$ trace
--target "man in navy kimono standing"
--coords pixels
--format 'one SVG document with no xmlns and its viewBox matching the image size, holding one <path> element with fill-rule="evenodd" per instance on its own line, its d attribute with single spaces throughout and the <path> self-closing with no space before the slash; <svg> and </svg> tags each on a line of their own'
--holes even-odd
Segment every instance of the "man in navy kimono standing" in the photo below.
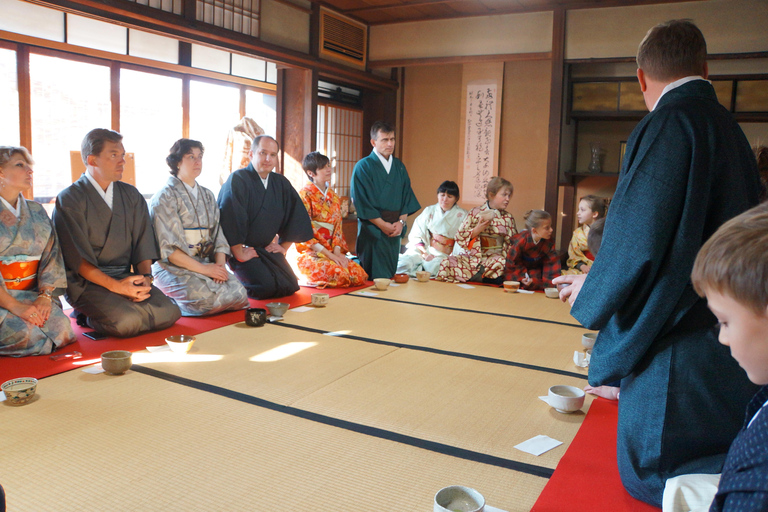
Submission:
<svg viewBox="0 0 768 512">
<path fill-rule="evenodd" d="M 371 143 L 374 148 L 369 156 L 360 160 L 354 167 L 351 186 L 351 195 L 358 217 L 358 232 L 356 251 L 361 265 L 371 279 L 378 278 L 391 278 L 395 273 L 400 252 L 401 240 L 406 230 L 406 218 L 421 208 L 412 190 L 409 176 L 403 163 L 393 156 L 395 144 L 395 134 L 393 126 L 378 120 L 371 128 Z"/>
<path fill-rule="evenodd" d="M 281 174 L 273 172 L 278 162 L 279 145 L 271 136 L 262 135 L 254 138 L 250 153 L 251 161 L 247 167 L 233 172 L 222 187 L 219 194 L 218 203 L 221 210 L 221 227 L 231 247 L 232 255 L 228 262 L 232 270 L 245 287 L 250 297 L 260 299 L 288 296 L 299 290 L 298 280 L 284 256 L 292 243 L 307 241 L 313 237 L 313 231 L 308 214 L 298 194 L 287 179 Z"/>
<path fill-rule="evenodd" d="M 665 479 L 684 473 L 719 473 L 730 444 L 741 426 L 742 412 L 757 389 L 725 348 L 717 342 L 716 320 L 693 289 L 689 276 L 698 250 L 721 224 L 757 203 L 759 186 L 755 158 L 742 131 L 726 108 L 720 105 L 711 84 L 707 80 L 706 43 L 698 27 L 686 20 L 672 20 L 650 29 L 637 52 L 638 78 L 649 112 L 629 137 L 617 189 L 607 215 L 601 250 L 588 275 L 559 277 L 554 282 L 571 284 L 560 292 L 572 305 L 572 315 L 588 328 L 600 330 L 591 359 L 589 382 L 593 387 L 621 379 L 617 456 L 621 478 L 630 495 L 660 507 Z"/>
</svg>

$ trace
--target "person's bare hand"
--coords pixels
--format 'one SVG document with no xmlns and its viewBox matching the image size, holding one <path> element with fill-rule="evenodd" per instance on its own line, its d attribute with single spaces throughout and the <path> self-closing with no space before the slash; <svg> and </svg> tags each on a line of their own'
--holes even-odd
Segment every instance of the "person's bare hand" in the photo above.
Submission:
<svg viewBox="0 0 768 512">
<path fill-rule="evenodd" d="M 525 286 L 527 287 L 528 286 L 533 282 L 533 279 L 529 277 L 525 277 L 521 279 L 521 283 Z"/>
<path fill-rule="evenodd" d="M 247 246 L 233 246 L 232 249 L 233 256 L 240 262 L 246 262 L 253 258 L 259 258 L 257 251 L 253 247 Z"/>
<path fill-rule="evenodd" d="M 567 275 L 559 276 L 553 279 L 553 283 L 560 291 L 559 296 L 562 302 L 568 301 L 571 306 L 577 298 L 580 291 L 587 276 L 585 273 L 580 275 Z"/>
<path fill-rule="evenodd" d="M 433 258 L 434 260 L 434 255 L 430 253 L 426 253 L 422 255 L 422 259 L 427 262 L 432 260 Z"/>
<path fill-rule="evenodd" d="M 42 297 L 38 297 L 33 303 L 37 310 L 44 324 L 49 319 L 51 311 L 51 305 L 52 301 L 48 298 Z"/>
<path fill-rule="evenodd" d="M 216 264 L 212 263 L 207 263 L 209 264 L 204 264 L 203 272 L 202 273 L 208 277 L 209 277 L 215 282 L 220 284 L 226 282 L 228 279 L 228 273 L 226 269 L 223 265 Z"/>
<path fill-rule="evenodd" d="M 591 265 L 583 265 L 581 268 L 582 271 L 585 275 L 589 273 L 591 269 Z"/>
<path fill-rule="evenodd" d="M 330 259 L 336 263 L 344 268 L 348 268 L 349 262 L 349 260 L 344 256 L 339 254 L 333 253 L 331 253 Z"/>
<path fill-rule="evenodd" d="M 285 255 L 286 253 L 286 249 L 284 248 L 279 244 L 273 241 L 268 245 L 265 248 L 266 251 L 272 253 L 279 253 Z"/>
<path fill-rule="evenodd" d="M 384 222 L 383 226 L 380 227 L 380 228 L 384 234 L 390 237 L 394 236 L 393 233 L 395 232 L 395 228 L 394 224 L 386 222 Z"/>
<path fill-rule="evenodd" d="M 35 304 L 31 304 L 26 302 L 17 302 L 9 311 L 26 322 L 41 328 L 45 322 L 42 317 Z"/>
<path fill-rule="evenodd" d="M 145 284 L 145 277 L 142 275 L 132 275 L 117 281 L 117 285 L 113 291 L 128 298 L 134 302 L 142 302 L 150 297 L 151 287 Z"/>
</svg>

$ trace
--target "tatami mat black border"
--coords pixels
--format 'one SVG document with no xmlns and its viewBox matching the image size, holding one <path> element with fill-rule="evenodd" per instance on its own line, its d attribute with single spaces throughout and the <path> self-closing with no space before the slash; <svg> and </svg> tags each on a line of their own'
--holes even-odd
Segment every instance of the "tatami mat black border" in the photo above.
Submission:
<svg viewBox="0 0 768 512">
<path fill-rule="evenodd" d="M 362 295 L 359 293 L 352 292 L 344 295 L 347 296 L 367 299 L 380 300 L 390 302 L 442 309 L 453 311 L 503 317 L 538 322 L 577 328 L 585 329 L 581 324 L 562 322 L 518 315 L 483 311 L 460 308 L 408 301 L 397 299 L 391 299 L 384 297 Z"/>
<path fill-rule="evenodd" d="M 273 325 L 320 334 L 328 334 L 332 333 L 333 336 L 343 338 L 375 344 L 383 345 L 406 349 L 474 360 L 487 363 L 516 367 L 531 370 L 578 378 L 587 380 L 587 376 L 579 373 L 536 365 L 506 360 L 471 354 L 445 350 L 417 345 L 413 345 L 347 334 L 337 334 L 330 331 L 292 324 L 286 323 L 283 321 L 269 323 Z"/>
<path fill-rule="evenodd" d="M 503 458 L 431 441 L 316 413 L 280 404 L 217 386 L 189 379 L 143 366 L 133 364 L 131 369 L 139 373 L 242 402 L 296 417 L 366 435 L 454 457 L 507 469 L 543 478 L 550 478 L 555 470 L 552 469 Z"/>
</svg>

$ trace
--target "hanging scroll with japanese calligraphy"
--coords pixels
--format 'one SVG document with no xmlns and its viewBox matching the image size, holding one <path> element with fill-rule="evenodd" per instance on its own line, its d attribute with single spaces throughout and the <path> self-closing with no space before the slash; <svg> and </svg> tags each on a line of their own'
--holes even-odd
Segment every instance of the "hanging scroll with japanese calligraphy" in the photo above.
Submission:
<svg viewBox="0 0 768 512">
<path fill-rule="evenodd" d="M 486 200 L 485 191 L 487 183 L 493 177 L 498 175 L 499 147 L 502 104 L 502 95 L 504 79 L 504 63 L 500 62 L 464 63 L 462 71 L 461 130 L 459 144 L 459 181 L 461 192 L 460 204 L 463 208 L 470 208 L 480 205 Z"/>
<path fill-rule="evenodd" d="M 485 200 L 485 193 L 486 185 L 496 173 L 497 117 L 498 88 L 495 82 L 487 83 L 468 83 L 466 90 L 466 113 L 463 172 L 463 189 L 466 202 L 479 203 Z"/>
</svg>

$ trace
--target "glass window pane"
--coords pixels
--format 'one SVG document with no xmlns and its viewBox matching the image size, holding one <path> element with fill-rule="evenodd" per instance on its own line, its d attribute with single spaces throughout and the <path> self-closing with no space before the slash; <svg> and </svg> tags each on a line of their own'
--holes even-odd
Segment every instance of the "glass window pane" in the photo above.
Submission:
<svg viewBox="0 0 768 512">
<path fill-rule="evenodd" d="M 222 173 L 229 131 L 235 127 L 240 120 L 239 110 L 240 100 L 240 92 L 238 87 L 215 84 L 193 80 L 190 84 L 190 138 L 201 142 L 205 148 L 204 168 L 197 182 L 211 190 L 217 195 L 220 188 L 219 177 Z M 228 175 L 230 171 L 225 171 L 224 180 Z"/>
<path fill-rule="evenodd" d="M 201 45 L 196 44 L 192 44 L 191 65 L 197 68 L 228 74 L 230 73 L 230 53 L 225 51 L 216 49 Z"/>
<path fill-rule="evenodd" d="M 169 177 L 169 169 L 164 161 L 173 143 L 182 136 L 182 80 L 178 78 L 124 69 L 120 73 L 121 132 L 125 137 L 124 144 L 128 152 L 134 153 L 135 161 L 136 187 L 146 196 L 151 196 L 163 186 Z M 152 90 L 152 94 L 145 93 Z"/>
<path fill-rule="evenodd" d="M 0 48 L 0 117 L 3 121 L 0 124 L 0 144 L 18 146 L 20 142 L 19 119 L 19 101 L 17 81 L 17 69 L 16 52 L 12 50 Z"/>
<path fill-rule="evenodd" d="M 129 55 L 169 63 L 178 64 L 179 46 L 179 41 L 174 39 L 132 29 L 129 29 Z"/>
<path fill-rule="evenodd" d="M 19 0 L 0 0 L 2 16 L 0 18 L 0 30 L 5 30 L 11 32 L 60 42 L 64 42 L 64 22 L 65 16 L 63 12 L 43 7 Z"/>
<path fill-rule="evenodd" d="M 75 15 L 67 14 L 67 43 L 71 44 L 120 54 L 124 55 L 127 54 L 127 28 L 122 26 Z"/>
<path fill-rule="evenodd" d="M 111 127 L 110 68 L 105 66 L 34 54 L 30 55 L 32 151 L 35 162 L 34 194 L 36 199 L 46 202 L 71 183 L 70 151 L 79 151 L 81 142 L 86 133 L 96 127 Z"/>
<path fill-rule="evenodd" d="M 266 62 L 262 60 L 256 59 L 233 53 L 232 56 L 232 74 L 261 81 L 266 81 Z"/>
<path fill-rule="evenodd" d="M 276 96 L 248 89 L 246 91 L 246 116 L 255 120 L 259 126 L 265 130 L 265 134 L 276 137 Z"/>
<path fill-rule="evenodd" d="M 275 63 L 271 62 L 267 62 L 267 83 L 277 84 L 277 67 Z"/>
</svg>

